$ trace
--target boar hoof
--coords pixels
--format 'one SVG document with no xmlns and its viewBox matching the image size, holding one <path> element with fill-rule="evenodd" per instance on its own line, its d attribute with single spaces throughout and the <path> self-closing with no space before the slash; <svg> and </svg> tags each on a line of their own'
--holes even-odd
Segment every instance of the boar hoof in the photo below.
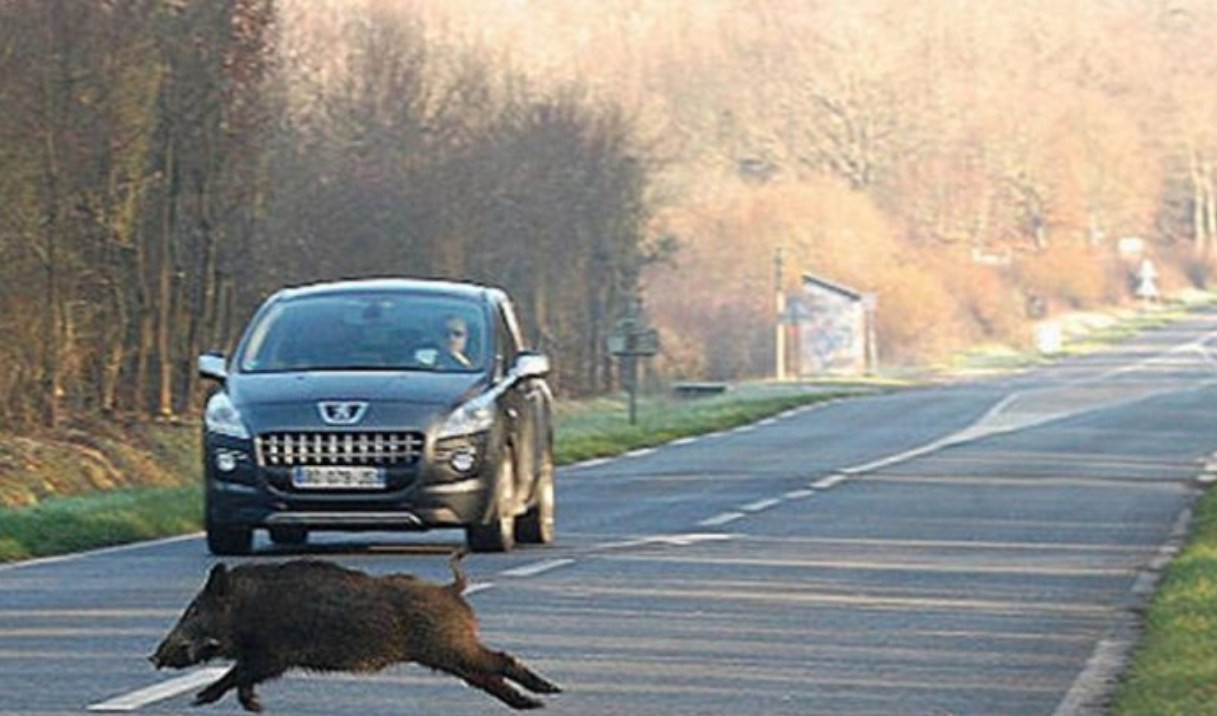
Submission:
<svg viewBox="0 0 1217 716">
<path fill-rule="evenodd" d="M 192 706 L 201 706 L 213 703 L 219 700 L 223 694 L 222 690 L 218 692 L 210 689 L 205 689 L 197 693 L 193 702 L 192 701 Z"/>
<path fill-rule="evenodd" d="M 239 687 L 238 692 L 238 700 L 246 711 L 255 712 L 261 712 L 263 708 L 259 699 L 252 686 L 247 687 Z"/>
</svg>

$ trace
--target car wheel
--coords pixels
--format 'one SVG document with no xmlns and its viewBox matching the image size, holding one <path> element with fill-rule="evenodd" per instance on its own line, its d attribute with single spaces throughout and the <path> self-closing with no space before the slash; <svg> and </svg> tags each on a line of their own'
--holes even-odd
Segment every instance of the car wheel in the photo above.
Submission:
<svg viewBox="0 0 1217 716">
<path fill-rule="evenodd" d="M 215 556 L 237 556 L 250 554 L 252 546 L 252 530 L 248 528 L 232 527 L 220 527 L 209 522 L 206 526 L 206 540 L 209 551 Z"/>
<path fill-rule="evenodd" d="M 548 544 L 554 540 L 556 526 L 555 511 L 555 487 L 552 448 L 547 448 L 542 458 L 541 470 L 537 478 L 535 505 L 516 522 L 516 537 L 519 542 L 534 544 Z"/>
<path fill-rule="evenodd" d="M 308 533 L 307 528 L 299 527 L 277 527 L 267 529 L 271 541 L 275 544 L 280 545 L 301 545 L 307 543 Z"/>
<path fill-rule="evenodd" d="M 467 544 L 473 552 L 504 552 L 512 550 L 515 543 L 514 492 L 514 455 L 508 447 L 503 451 L 497 471 L 496 482 L 495 508 L 488 523 L 469 525 L 466 529 Z"/>
</svg>

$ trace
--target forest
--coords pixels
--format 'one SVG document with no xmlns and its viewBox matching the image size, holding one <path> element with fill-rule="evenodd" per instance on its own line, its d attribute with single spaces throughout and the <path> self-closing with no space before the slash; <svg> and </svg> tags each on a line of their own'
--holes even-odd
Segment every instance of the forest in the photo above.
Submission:
<svg viewBox="0 0 1217 716">
<path fill-rule="evenodd" d="M 558 382 L 566 392 L 590 392 L 608 385 L 602 341 L 652 253 L 643 238 L 645 166 L 635 151 L 628 121 L 615 107 L 586 98 L 575 85 L 542 89 L 485 54 L 427 41 L 417 17 L 375 4 L 317 15 L 309 2 L 285 8 L 267 0 L 3 1 L 0 13 L 0 293 L 0 425 L 12 429 L 55 425 L 70 416 L 112 414 L 163 418 L 196 408 L 201 391 L 193 364 L 201 350 L 230 348 L 244 321 L 263 298 L 283 286 L 337 278 L 392 275 L 457 278 L 507 287 L 528 317 L 530 338 L 560 359 Z"/>
<path fill-rule="evenodd" d="M 167 417 L 192 413 L 203 393 L 193 365 L 201 350 L 230 348 L 246 317 L 266 295 L 283 286 L 344 277 L 396 275 L 455 278 L 503 286 L 517 299 L 531 341 L 554 358 L 556 387 L 565 395 L 598 394 L 616 385 L 605 338 L 637 300 L 661 335 L 658 375 L 729 379 L 764 375 L 772 369 L 774 254 L 787 256 L 782 287 L 793 292 L 803 271 L 877 294 L 879 348 L 885 362 L 923 361 L 976 342 L 1026 343 L 1032 302 L 1059 311 L 1127 302 L 1133 259 L 1118 249 L 1132 239 L 1158 264 L 1166 288 L 1207 287 L 1215 265 L 1217 135 L 1217 5 L 1208 2 L 1079 0 L 994 3 L 766 0 L 230 0 L 0 0 L 0 397 L 0 430 L 21 432 L 83 416 Z"/>
</svg>

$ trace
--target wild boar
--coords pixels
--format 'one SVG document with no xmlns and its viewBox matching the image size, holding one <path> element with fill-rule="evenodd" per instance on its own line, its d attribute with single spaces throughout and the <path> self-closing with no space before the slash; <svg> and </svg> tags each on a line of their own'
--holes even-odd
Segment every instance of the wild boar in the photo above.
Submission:
<svg viewBox="0 0 1217 716">
<path fill-rule="evenodd" d="M 504 680 L 508 678 L 536 694 L 555 694 L 562 690 L 505 652 L 489 650 L 478 641 L 476 616 L 462 595 L 467 582 L 457 553 L 450 562 L 454 582 L 441 586 L 404 574 L 374 576 L 320 560 L 298 560 L 276 564 L 248 564 L 229 569 L 223 562 L 214 566 L 202 590 L 189 605 L 180 619 L 149 659 L 157 667 L 182 668 L 217 658 L 236 660 L 231 669 L 196 695 L 195 705 L 213 703 L 235 687 L 241 705 L 248 711 L 262 710 L 255 686 L 294 667 L 320 671 L 374 672 L 397 662 L 415 662 L 456 676 L 516 709 L 539 708 L 544 703 L 523 693 Z"/>
</svg>

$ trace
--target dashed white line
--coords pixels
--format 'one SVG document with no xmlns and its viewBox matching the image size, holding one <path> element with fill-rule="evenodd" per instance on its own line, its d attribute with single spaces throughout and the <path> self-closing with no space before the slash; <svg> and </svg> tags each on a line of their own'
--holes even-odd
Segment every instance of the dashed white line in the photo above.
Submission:
<svg viewBox="0 0 1217 716">
<path fill-rule="evenodd" d="M 733 535 L 721 533 L 682 533 L 684 534 L 663 535 L 650 538 L 649 542 L 667 544 L 675 546 L 690 546 L 701 542 L 714 541 L 724 541 L 732 539 Z"/>
<path fill-rule="evenodd" d="M 648 455 L 656 452 L 656 448 L 650 447 L 652 448 L 643 448 L 634 450 L 624 453 L 623 457 L 638 457 Z"/>
<path fill-rule="evenodd" d="M 741 519 L 746 516 L 740 512 L 725 512 L 700 521 L 697 525 L 711 527 L 724 525 L 737 520 Z"/>
<path fill-rule="evenodd" d="M 721 533 L 678 533 L 680 534 L 649 536 L 620 542 L 606 543 L 596 546 L 596 550 L 624 549 L 658 544 L 674 546 L 688 546 L 707 541 L 719 541 L 731 539 L 732 535 Z"/>
<path fill-rule="evenodd" d="M 463 593 L 464 596 L 468 596 L 494 588 L 495 584 L 492 582 L 481 582 L 467 586 Z"/>
<path fill-rule="evenodd" d="M 543 560 L 538 562 L 517 567 L 500 572 L 500 576 L 511 577 L 526 577 L 533 576 L 574 563 L 575 560 L 566 558 L 560 558 L 556 559 Z"/>
<path fill-rule="evenodd" d="M 740 507 L 739 509 L 744 512 L 757 512 L 768 509 L 777 505 L 780 504 L 781 500 L 772 498 L 759 500 Z"/>
<path fill-rule="evenodd" d="M 819 490 L 825 490 L 833 487 L 848 479 L 848 476 L 843 474 L 837 474 L 819 480 L 810 484 L 810 487 Z"/>
<path fill-rule="evenodd" d="M 792 500 L 804 499 L 812 496 L 815 494 L 813 490 L 805 489 L 797 489 L 784 493 L 784 498 Z"/>
<path fill-rule="evenodd" d="M 229 669 L 226 667 L 207 667 L 154 685 L 87 706 L 87 711 L 102 712 L 127 712 L 136 710 L 152 703 L 170 698 L 213 682 L 221 677 Z"/>
<path fill-rule="evenodd" d="M 669 444 L 673 446 L 679 446 L 691 444 L 697 442 L 698 438 L 696 437 L 685 437 L 673 441 Z"/>
</svg>

